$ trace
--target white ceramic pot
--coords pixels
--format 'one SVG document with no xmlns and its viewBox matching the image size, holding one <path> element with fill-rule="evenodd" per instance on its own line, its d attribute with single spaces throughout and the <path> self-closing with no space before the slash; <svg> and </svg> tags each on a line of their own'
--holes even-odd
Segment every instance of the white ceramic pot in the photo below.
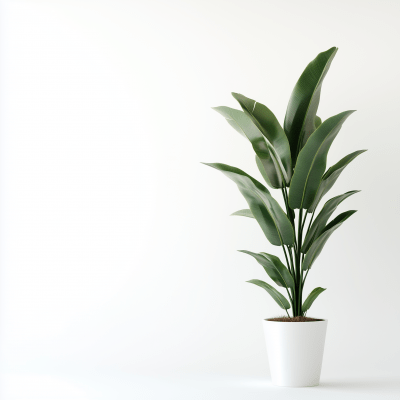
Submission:
<svg viewBox="0 0 400 400">
<path fill-rule="evenodd" d="M 327 320 L 308 322 L 281 322 L 264 320 L 263 322 L 272 381 L 273 385 L 295 387 L 316 386 L 319 384 L 327 325 Z"/>
</svg>

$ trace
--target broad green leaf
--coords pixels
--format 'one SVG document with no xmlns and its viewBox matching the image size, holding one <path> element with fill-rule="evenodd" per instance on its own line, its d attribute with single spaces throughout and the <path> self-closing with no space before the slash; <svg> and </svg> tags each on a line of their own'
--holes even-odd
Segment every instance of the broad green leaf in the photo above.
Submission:
<svg viewBox="0 0 400 400">
<path fill-rule="evenodd" d="M 259 224 L 265 235 L 271 244 L 279 246 L 283 244 L 290 245 L 294 243 L 294 233 L 293 228 L 287 216 L 277 202 L 271 195 L 267 188 L 255 179 L 240 169 L 225 164 L 215 163 L 203 163 L 224 173 L 225 175 L 236 183 L 240 191 L 245 198 L 254 217 Z"/>
<path fill-rule="evenodd" d="M 259 171 L 264 179 L 270 187 L 273 187 L 268 175 L 267 176 L 266 170 L 263 163 L 260 158 L 256 155 L 255 157 L 257 168 L 258 166 Z M 282 184 L 282 180 L 280 177 L 280 184 Z M 275 162 L 274 164 L 274 169 L 277 164 Z M 275 171 L 277 170 L 276 168 Z"/>
<path fill-rule="evenodd" d="M 247 138 L 247 137 L 244 131 L 247 130 L 251 131 L 252 130 L 258 130 L 248 117 L 242 111 L 223 106 L 213 107 L 211 108 L 216 111 L 223 116 L 230 125 L 239 133 L 244 137 Z"/>
<path fill-rule="evenodd" d="M 274 188 L 280 188 L 284 186 L 282 182 L 282 176 L 280 172 L 279 166 L 275 160 L 276 154 L 271 144 L 266 140 L 264 136 L 252 121 L 250 117 L 245 112 L 224 106 L 212 108 L 222 115 L 233 128 L 249 140 L 261 164 L 261 168 L 267 176 L 266 180 L 269 185 Z"/>
<path fill-rule="evenodd" d="M 308 310 L 311 306 L 316 298 L 323 292 L 327 289 L 325 288 L 317 287 L 312 291 L 304 302 L 302 306 L 302 311 L 304 312 Z"/>
<path fill-rule="evenodd" d="M 250 255 L 255 258 L 257 262 L 261 265 L 272 280 L 279 286 L 294 290 L 294 281 L 292 276 L 286 267 L 281 261 L 279 257 L 266 253 L 254 253 L 249 251 L 243 250 L 238 250 L 241 252 Z"/>
<path fill-rule="evenodd" d="M 274 187 L 266 171 L 270 171 L 268 172 L 270 175 L 275 171 L 279 170 L 279 167 L 276 162 L 272 158 L 273 164 L 273 170 L 270 170 L 267 166 L 265 162 L 264 162 L 256 155 L 255 159 L 256 161 L 257 166 L 262 176 L 266 182 L 270 187 Z M 282 184 L 282 180 L 280 176 L 279 178 L 277 173 L 277 175 L 277 181 L 281 186 Z"/>
<path fill-rule="evenodd" d="M 316 116 L 315 115 L 314 121 L 315 129 L 316 129 L 321 125 L 322 121 L 320 117 Z"/>
<path fill-rule="evenodd" d="M 360 150 L 352 153 L 348 155 L 343 158 L 337 163 L 328 169 L 322 177 L 317 193 L 314 199 L 312 204 L 308 210 L 309 214 L 310 213 L 314 212 L 319 203 L 322 198 L 332 187 L 346 166 L 359 155 L 368 150 Z"/>
<path fill-rule="evenodd" d="M 250 209 L 241 209 L 243 210 L 239 210 L 231 214 L 231 216 L 242 216 L 255 219 Z"/>
<path fill-rule="evenodd" d="M 232 93 L 233 97 L 238 101 L 244 112 L 248 115 L 270 144 L 275 153 L 275 160 L 281 170 L 284 181 L 289 184 L 292 172 L 292 167 L 289 143 L 284 131 L 273 113 L 264 105 L 237 93 Z"/>
<path fill-rule="evenodd" d="M 311 205 L 317 192 L 322 175 L 323 176 L 326 166 L 326 161 L 328 152 L 331 145 L 341 128 L 344 122 L 353 111 L 346 111 L 325 120 L 315 132 L 311 136 L 299 154 L 290 186 L 289 197 L 289 204 L 292 209 L 299 208 L 308 209 Z"/>
<path fill-rule="evenodd" d="M 360 192 L 358 190 L 350 191 L 343 194 L 335 197 L 327 201 L 322 209 L 312 224 L 306 236 L 301 249 L 301 253 L 306 253 L 312 244 L 314 240 L 318 237 L 326 225 L 327 222 L 330 217 L 337 208 L 340 203 L 350 196 L 358 192 Z"/>
<path fill-rule="evenodd" d="M 302 269 L 305 270 L 310 269 L 312 265 L 321 252 L 324 246 L 329 238 L 335 230 L 341 226 L 343 222 L 356 212 L 356 210 L 350 210 L 339 215 L 327 225 L 322 231 L 319 237 L 315 240 L 306 254 L 303 262 Z"/>
<path fill-rule="evenodd" d="M 285 117 L 284 128 L 289 141 L 292 160 L 292 165 L 296 164 L 297 157 L 302 148 L 316 128 L 315 123 L 315 118 L 319 103 L 322 83 L 328 71 L 332 61 L 338 49 L 335 46 L 330 49 L 321 53 L 312 61 L 308 65 L 300 77 L 294 88 L 289 101 Z"/>
<path fill-rule="evenodd" d="M 290 304 L 288 300 L 279 292 L 273 287 L 265 282 L 260 280 L 254 279 L 246 282 L 254 284 L 266 290 L 282 309 L 290 309 Z"/>
</svg>

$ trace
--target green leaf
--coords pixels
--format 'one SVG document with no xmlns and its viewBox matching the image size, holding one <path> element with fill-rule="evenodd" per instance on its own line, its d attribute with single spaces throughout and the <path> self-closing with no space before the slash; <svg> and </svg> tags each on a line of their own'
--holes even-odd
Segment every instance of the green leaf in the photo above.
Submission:
<svg viewBox="0 0 400 400">
<path fill-rule="evenodd" d="M 316 116 L 315 115 L 314 121 L 315 129 L 316 129 L 321 125 L 322 121 L 320 117 Z"/>
<path fill-rule="evenodd" d="M 267 188 L 255 179 L 240 169 L 228 165 L 217 163 L 203 163 L 224 173 L 225 175 L 236 183 L 240 191 L 245 198 L 254 217 L 259 224 L 265 235 L 271 244 L 279 246 L 285 244 L 290 245 L 294 243 L 294 233 L 293 228 L 287 216 L 277 202 L 271 195 Z"/>
<path fill-rule="evenodd" d="M 289 204 L 292 209 L 299 208 L 303 208 L 308 209 L 311 205 L 317 192 L 321 178 L 324 173 L 326 166 L 326 161 L 328 152 L 331 145 L 341 128 L 344 122 L 353 111 L 346 111 L 325 120 L 315 132 L 311 136 L 304 147 L 299 154 L 290 186 L 289 197 Z"/>
<path fill-rule="evenodd" d="M 249 140 L 260 162 L 262 170 L 267 176 L 265 178 L 267 183 L 274 188 L 280 188 L 284 186 L 282 182 L 282 176 L 280 172 L 279 166 L 275 160 L 276 155 L 272 145 L 268 142 L 260 131 L 251 120 L 251 118 L 242 111 L 227 107 L 222 106 L 213 108 L 213 109 L 221 114 L 233 128 Z"/>
<path fill-rule="evenodd" d="M 259 171 L 266 182 L 270 187 L 274 187 L 273 186 L 269 177 L 266 171 L 266 168 L 260 158 L 256 155 L 255 157 L 257 168 L 258 166 Z M 282 186 L 282 180 L 283 179 L 279 178 L 279 182 Z M 277 164 L 275 162 L 274 164 L 274 169 Z M 275 170 L 276 172 L 276 169 Z"/>
<path fill-rule="evenodd" d="M 274 114 L 264 105 L 237 93 L 232 93 L 233 97 L 238 101 L 244 112 L 248 115 L 270 144 L 272 149 L 275 153 L 274 158 L 282 173 L 283 179 L 288 185 L 290 181 L 292 172 L 292 167 L 289 143 L 285 133 Z"/>
<path fill-rule="evenodd" d="M 249 255 L 255 258 L 257 262 L 261 265 L 272 280 L 279 286 L 287 288 L 294 290 L 294 281 L 292 276 L 286 267 L 281 261 L 279 257 L 266 253 L 254 253 L 249 251 L 243 250 L 238 250 L 241 252 Z"/>
<path fill-rule="evenodd" d="M 247 138 L 245 133 L 245 129 L 250 131 L 254 129 L 258 130 L 248 117 L 242 111 L 223 106 L 218 107 L 212 107 L 212 109 L 220 113 L 233 128 L 244 137 Z"/>
<path fill-rule="evenodd" d="M 344 221 L 348 219 L 352 215 L 357 211 L 355 210 L 350 210 L 339 215 L 327 225 L 322 231 L 319 237 L 315 240 L 306 254 L 303 262 L 302 269 L 305 270 L 310 269 L 312 265 L 321 252 L 323 248 L 327 241 L 334 231 L 340 227 Z"/>
<path fill-rule="evenodd" d="M 265 282 L 264 282 L 260 280 L 254 279 L 246 282 L 254 284 L 266 290 L 282 309 L 290 309 L 290 304 L 288 300 L 279 292 L 273 287 Z"/>
<path fill-rule="evenodd" d="M 273 188 L 278 188 L 274 186 L 278 185 L 277 184 L 281 185 L 280 188 L 283 185 L 282 180 L 280 173 L 276 173 L 276 179 L 273 178 L 271 183 L 271 180 L 269 176 L 270 176 L 280 168 L 278 167 L 276 162 L 272 158 L 273 164 L 274 165 L 269 164 L 269 167 L 266 163 L 264 159 L 264 163 L 256 154 L 256 158 L 255 156 L 257 166 L 262 176 L 268 185 Z"/>
<path fill-rule="evenodd" d="M 330 49 L 321 53 L 312 61 L 308 65 L 300 77 L 294 88 L 289 101 L 285 117 L 284 128 L 289 141 L 292 160 L 292 165 L 296 164 L 297 157 L 302 148 L 316 128 L 315 123 L 315 119 L 320 99 L 321 87 L 333 59 L 338 49 L 335 46 Z"/>
<path fill-rule="evenodd" d="M 327 289 L 325 289 L 320 287 L 317 287 L 312 291 L 304 302 L 302 306 L 302 311 L 304 312 L 308 310 L 311 306 L 316 298 L 323 292 Z"/>
<path fill-rule="evenodd" d="M 250 209 L 241 209 L 243 210 L 239 210 L 231 214 L 231 216 L 242 216 L 255 219 Z"/>
<path fill-rule="evenodd" d="M 322 177 L 317 193 L 314 199 L 312 204 L 308 210 L 309 214 L 310 213 L 314 212 L 319 203 L 322 198 L 332 187 L 346 166 L 359 155 L 368 150 L 360 150 L 352 153 L 348 155 L 343 158 L 337 163 L 328 169 Z"/>
<path fill-rule="evenodd" d="M 333 213 L 337 208 L 340 203 L 350 196 L 360 191 L 356 190 L 354 191 L 350 191 L 343 194 L 335 197 L 327 201 L 322 209 L 312 224 L 305 238 L 301 251 L 303 253 L 307 253 L 308 250 L 313 242 L 320 234 L 324 228 L 328 220 Z"/>
</svg>

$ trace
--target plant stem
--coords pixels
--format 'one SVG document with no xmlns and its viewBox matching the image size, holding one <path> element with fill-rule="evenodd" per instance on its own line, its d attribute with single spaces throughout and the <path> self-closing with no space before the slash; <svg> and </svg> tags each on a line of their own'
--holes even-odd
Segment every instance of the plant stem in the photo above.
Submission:
<svg viewBox="0 0 400 400">
<path fill-rule="evenodd" d="M 296 278 L 295 269 L 295 264 L 294 262 L 292 249 L 293 248 L 289 247 L 289 254 L 292 268 L 292 272 L 293 278 Z"/>
<path fill-rule="evenodd" d="M 290 269 L 290 265 L 288 257 L 286 252 L 285 247 L 283 244 L 282 246 L 286 260 L 287 264 L 287 266 L 290 272 L 291 272 Z"/>
<path fill-rule="evenodd" d="M 307 211 L 305 214 L 304 220 L 302 222 L 301 230 L 303 233 L 303 229 L 307 218 Z"/>
<path fill-rule="evenodd" d="M 289 272 L 291 272 L 290 267 L 289 261 L 287 255 L 284 245 L 282 245 L 282 246 L 285 256 L 288 266 Z M 293 305 L 293 299 L 289 292 L 288 288 L 286 286 L 285 288 L 292 303 L 292 307 Z"/>
<path fill-rule="evenodd" d="M 303 233 L 304 226 L 307 218 L 307 211 L 303 219 L 303 210 L 301 207 L 299 211 L 298 223 L 297 246 L 295 254 L 296 264 L 296 290 L 296 316 L 302 316 L 302 291 L 303 287 L 302 270 L 301 265 L 302 267 L 303 256 L 301 252 Z"/>
<path fill-rule="evenodd" d="M 282 243 L 282 246 L 286 260 L 287 264 L 287 268 L 293 277 L 295 284 L 293 289 L 291 289 L 292 293 L 291 297 L 287 287 L 286 289 L 290 299 L 292 307 L 293 312 L 293 316 L 295 316 L 297 307 L 297 303 L 296 299 L 297 295 L 297 291 L 296 289 L 298 286 L 296 282 L 296 277 L 295 264 L 293 260 L 292 251 L 291 246 L 287 246 L 288 248 L 288 252 L 290 256 L 290 262 L 284 245 Z M 281 189 L 286 209 L 286 213 L 294 229 L 295 226 L 294 215 L 294 211 L 290 209 L 286 186 L 281 188 Z M 297 248 L 296 238 L 296 234 L 295 236 L 294 247 Z M 286 312 L 289 316 L 287 309 Z M 295 252 L 296 255 L 296 249 Z"/>
<path fill-rule="evenodd" d="M 314 212 L 313 211 L 312 216 L 307 229 L 307 234 L 308 232 L 309 231 L 313 221 L 315 213 L 315 209 Z"/>
<path fill-rule="evenodd" d="M 304 284 L 307 277 L 308 273 L 310 269 L 311 268 L 308 268 L 304 278 L 302 282 L 302 285 L 304 288 Z"/>
<path fill-rule="evenodd" d="M 296 261 L 296 273 L 298 278 L 300 274 L 300 268 L 299 270 L 300 264 L 300 252 L 302 244 L 302 224 L 303 214 L 303 210 L 301 207 L 299 211 L 298 224 L 298 229 L 297 242 Z"/>
</svg>

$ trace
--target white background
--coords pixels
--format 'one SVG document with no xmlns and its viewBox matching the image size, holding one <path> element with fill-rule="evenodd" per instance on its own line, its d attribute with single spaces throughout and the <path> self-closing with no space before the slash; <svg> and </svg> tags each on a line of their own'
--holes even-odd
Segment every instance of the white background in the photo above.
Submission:
<svg viewBox="0 0 400 400">
<path fill-rule="evenodd" d="M 400 389 L 389 380 L 400 376 L 399 249 L 399 71 L 400 4 L 396 1 L 279 1 L 178 0 L 164 1 L 80 0 L 30 1 L 10 0 L 1 2 L 0 105 L 0 211 L 1 215 L 0 340 L 3 400 L 41 399 L 210 398 L 263 398 L 273 389 L 268 386 L 269 372 L 261 322 L 264 318 L 283 314 L 271 298 L 259 288 L 246 284 L 245 280 L 266 278 L 260 265 L 236 249 L 271 252 L 283 257 L 280 249 L 269 244 L 254 221 L 228 215 L 247 206 L 233 182 L 199 162 L 223 162 L 240 168 L 260 179 L 250 145 L 210 108 L 221 105 L 239 108 L 229 93 L 235 91 L 268 105 L 282 123 L 291 90 L 304 68 L 318 53 L 334 46 L 340 47 L 323 87 L 319 113 L 323 120 L 349 108 L 359 110 L 349 118 L 329 152 L 328 166 L 354 150 L 369 149 L 345 170 L 327 198 L 358 188 L 363 191 L 345 201 L 338 210 L 359 209 L 331 238 L 308 277 L 306 293 L 319 286 L 328 288 L 313 305 L 310 315 L 329 319 L 321 387 L 351 396 L 371 388 L 393 394 Z M 197 396 L 187 394 L 198 384 Z"/>
</svg>

